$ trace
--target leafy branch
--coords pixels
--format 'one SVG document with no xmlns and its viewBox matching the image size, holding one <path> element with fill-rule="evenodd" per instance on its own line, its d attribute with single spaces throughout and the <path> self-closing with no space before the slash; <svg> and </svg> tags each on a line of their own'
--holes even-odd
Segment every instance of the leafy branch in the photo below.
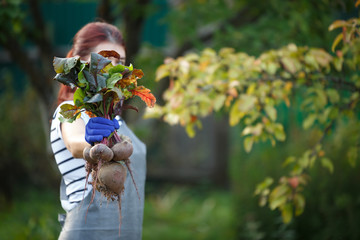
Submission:
<svg viewBox="0 0 360 240">
<path fill-rule="evenodd" d="M 336 125 L 337 121 L 345 117 L 352 119 L 360 101 L 360 79 L 357 73 L 359 65 L 360 40 L 359 36 L 360 19 L 352 19 L 348 21 L 336 21 L 330 26 L 329 31 L 341 27 L 342 31 L 334 41 L 333 50 L 343 41 L 342 49 L 336 50 L 335 56 L 319 48 L 301 47 L 291 44 L 277 50 L 271 50 L 263 53 L 258 57 L 250 56 L 243 52 L 236 52 L 232 49 L 224 48 L 217 52 L 211 49 L 205 49 L 200 54 L 191 53 L 175 59 L 168 59 L 157 70 L 157 81 L 166 78 L 170 79 L 170 87 L 163 95 L 165 106 L 157 106 L 153 109 L 148 109 L 144 117 L 159 118 L 172 125 L 177 124 L 183 125 L 190 138 L 196 135 L 195 129 L 202 126 L 201 118 L 216 112 L 227 113 L 229 117 L 229 125 L 234 126 L 240 124 L 244 126 L 241 134 L 244 138 L 244 148 L 246 152 L 250 152 L 254 144 L 260 141 L 270 141 L 274 147 L 277 141 L 286 141 L 286 132 L 283 125 L 278 119 L 278 107 L 282 105 L 290 107 L 294 96 L 299 94 L 302 98 L 301 111 L 306 116 L 302 123 L 304 130 L 312 128 L 321 130 L 322 134 L 318 141 L 299 157 L 290 156 L 285 160 L 283 166 L 293 165 L 288 177 L 284 176 L 279 179 L 278 185 L 270 188 L 274 181 L 271 177 L 258 185 L 255 194 L 260 196 L 260 205 L 264 206 L 268 203 L 271 210 L 280 209 L 284 222 L 288 223 L 293 217 L 301 214 L 305 207 L 305 199 L 301 192 L 309 180 L 308 172 L 318 158 L 322 166 L 333 172 L 334 168 L 332 163 L 322 148 L 324 139 Z M 357 150 L 352 146 L 349 150 L 348 156 L 352 159 L 356 158 Z"/>
</svg>

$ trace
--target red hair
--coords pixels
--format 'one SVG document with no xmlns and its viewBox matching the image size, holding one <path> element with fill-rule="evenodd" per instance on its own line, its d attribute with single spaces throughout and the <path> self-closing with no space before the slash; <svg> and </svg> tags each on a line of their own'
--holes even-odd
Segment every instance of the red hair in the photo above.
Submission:
<svg viewBox="0 0 360 240">
<path fill-rule="evenodd" d="M 118 28 L 113 25 L 103 22 L 93 22 L 89 23 L 80 29 L 76 34 L 73 40 L 73 45 L 72 49 L 68 52 L 66 57 L 80 56 L 80 58 L 84 58 L 88 56 L 95 47 L 99 44 L 106 41 L 118 44 L 125 48 L 125 43 L 121 33 Z M 74 92 L 77 90 L 65 85 L 61 85 L 58 93 L 57 104 L 58 105 L 64 101 L 71 100 Z"/>
</svg>

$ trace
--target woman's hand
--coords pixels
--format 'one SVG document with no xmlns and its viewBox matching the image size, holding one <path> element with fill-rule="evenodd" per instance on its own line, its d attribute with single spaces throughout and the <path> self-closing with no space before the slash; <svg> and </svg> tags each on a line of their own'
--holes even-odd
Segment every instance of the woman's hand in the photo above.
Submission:
<svg viewBox="0 0 360 240">
<path fill-rule="evenodd" d="M 111 120 L 101 117 L 94 117 L 96 118 L 91 118 L 87 124 L 86 123 L 85 134 L 85 141 L 92 145 L 95 142 L 100 142 L 104 137 L 108 137 L 111 133 L 120 127 L 118 121 L 115 119 Z"/>
</svg>

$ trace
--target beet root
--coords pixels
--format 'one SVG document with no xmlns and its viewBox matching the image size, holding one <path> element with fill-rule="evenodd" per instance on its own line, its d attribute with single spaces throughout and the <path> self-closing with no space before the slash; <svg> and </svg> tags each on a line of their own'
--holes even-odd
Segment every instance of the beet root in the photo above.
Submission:
<svg viewBox="0 0 360 240">
<path fill-rule="evenodd" d="M 91 148 L 90 151 L 89 156 L 96 161 L 101 161 L 106 162 L 111 161 L 114 155 L 113 151 L 106 145 L 104 144 L 97 144 Z"/>
<path fill-rule="evenodd" d="M 127 174 L 127 170 L 125 166 L 123 164 L 111 161 L 111 162 L 105 164 L 100 167 L 98 174 L 98 178 L 100 186 L 100 190 L 102 187 L 106 192 L 108 191 L 116 195 L 121 195 L 124 189 L 124 186 Z M 109 194 L 105 193 L 105 197 Z"/>
<path fill-rule="evenodd" d="M 112 150 L 114 154 L 113 161 L 121 161 L 127 159 L 132 155 L 133 151 L 133 146 L 131 140 L 125 139 L 123 141 L 115 144 L 111 149 Z"/>
<path fill-rule="evenodd" d="M 97 161 L 90 157 L 90 152 L 91 148 L 89 147 L 85 147 L 83 151 L 83 158 L 90 164 L 97 164 Z"/>
</svg>

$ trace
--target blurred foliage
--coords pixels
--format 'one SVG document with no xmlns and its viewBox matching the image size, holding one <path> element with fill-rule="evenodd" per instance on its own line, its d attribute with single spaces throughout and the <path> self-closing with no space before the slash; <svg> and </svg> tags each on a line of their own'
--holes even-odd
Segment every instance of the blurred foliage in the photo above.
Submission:
<svg viewBox="0 0 360 240">
<path fill-rule="evenodd" d="M 58 199 L 57 195 L 53 190 L 43 189 L 36 189 L 32 188 L 28 189 L 18 188 L 23 190 L 16 193 L 17 195 L 22 197 L 17 197 L 10 206 L 0 212 L 0 219 L 1 223 L 0 230 L 0 239 L 18 240 L 29 239 L 48 240 L 57 239 L 60 231 L 61 227 L 57 220 L 57 214 L 62 211 L 61 207 L 58 203 Z"/>
<path fill-rule="evenodd" d="M 324 142 L 324 150 L 333 158 L 334 172 L 330 177 L 327 169 L 317 167 L 310 169 L 308 174 L 310 179 L 303 194 L 306 199 L 306 209 L 301 215 L 291 220 L 288 224 L 284 224 L 280 216 L 275 212 L 265 208 L 259 208 L 254 193 L 255 186 L 267 175 L 277 179 L 287 173 L 288 169 L 279 167 L 288 154 L 300 155 L 314 140 L 314 136 L 318 135 L 317 131 L 312 129 L 304 131 L 301 126 L 301 122 L 297 121 L 297 113 L 296 108 L 282 110 L 282 115 L 289 119 L 289 126 L 286 130 L 287 137 L 297 140 L 278 144 L 278 148 L 273 148 L 270 143 L 260 143 L 254 146 L 254 150 L 247 154 L 244 148 L 234 147 L 242 141 L 238 136 L 242 126 L 233 127 L 232 140 L 234 144 L 232 148 L 231 173 L 233 183 L 232 188 L 236 201 L 235 210 L 238 217 L 236 222 L 240 239 L 345 239 L 358 239 L 360 232 L 355 226 L 360 219 L 360 196 L 355 183 L 359 181 L 359 163 L 354 168 L 345 160 L 344 155 L 353 137 L 353 130 L 359 128 L 358 123 L 351 121 L 340 120 L 336 128 L 332 128 L 333 133 Z M 317 162 L 314 166 L 320 166 L 321 162 Z M 301 101 L 297 101 L 294 105 L 299 105 Z"/>
<path fill-rule="evenodd" d="M 268 204 L 271 210 L 280 209 L 284 223 L 289 223 L 293 217 L 301 215 L 305 207 L 305 199 L 302 192 L 309 180 L 309 171 L 317 161 L 331 173 L 335 170 L 332 162 L 322 147 L 324 139 L 339 120 L 345 118 L 350 121 L 357 121 L 358 105 L 360 98 L 360 79 L 358 75 L 360 60 L 359 56 L 360 46 L 359 30 L 360 24 L 360 18 L 353 18 L 347 21 L 337 20 L 328 27 L 330 31 L 342 27 L 342 31 L 335 39 L 332 46 L 333 51 L 341 41 L 343 46 L 333 56 L 320 48 L 300 47 L 292 44 L 277 50 L 269 50 L 263 53 L 257 58 L 242 52 L 236 53 L 232 48 L 223 48 L 217 52 L 209 48 L 198 54 L 190 53 L 176 59 L 166 59 L 164 64 L 157 69 L 156 79 L 160 80 L 166 78 L 170 78 L 170 85 L 163 95 L 165 102 L 164 106 L 158 106 L 153 109 L 147 109 L 146 118 L 160 118 L 172 125 L 179 124 L 184 127 L 191 138 L 195 136 L 195 128 L 201 129 L 202 123 L 201 119 L 216 111 L 229 115 L 229 126 L 243 124 L 242 136 L 246 136 L 243 141 L 246 152 L 250 152 L 254 143 L 261 141 L 270 141 L 273 147 L 279 141 L 285 141 L 286 137 L 283 124 L 278 119 L 278 109 L 281 104 L 291 107 L 291 99 L 298 95 L 303 99 L 299 110 L 306 117 L 302 122 L 304 130 L 313 128 L 319 133 L 312 145 L 298 156 L 292 154 L 286 158 L 282 165 L 286 166 L 291 165 L 290 172 L 280 177 L 277 185 L 273 186 L 274 178 L 267 178 L 256 187 L 255 194 L 260 196 L 260 207 Z M 358 155 L 358 148 L 360 141 L 360 137 L 355 137 L 347 150 L 348 161 L 354 166 Z M 360 136 L 360 129 L 353 129 L 356 135 Z"/>
<path fill-rule="evenodd" d="M 292 42 L 298 45 L 310 45 L 316 47 L 330 48 L 327 44 L 332 41 L 334 34 L 327 31 L 326 27 L 332 22 L 334 18 L 341 18 L 346 14 L 351 14 L 355 2 L 351 0 L 343 1 L 332 0 L 306 1 L 288 1 L 274 0 L 264 1 L 259 4 L 253 4 L 253 2 L 246 0 L 221 0 L 207 1 L 192 0 L 188 1 L 176 1 L 170 11 L 166 18 L 173 39 L 171 40 L 181 44 L 189 40 L 200 50 L 205 47 L 213 47 L 216 51 L 225 46 L 234 48 L 237 51 L 245 51 L 249 54 L 257 55 L 269 49 L 278 48 Z M 209 41 L 201 41 L 199 36 L 208 35 L 203 32 L 213 32 L 213 38 L 205 39 Z"/>
<path fill-rule="evenodd" d="M 47 136 L 45 136 L 43 126 L 41 120 L 41 114 L 38 107 L 38 99 L 32 89 L 27 87 L 23 94 L 19 94 L 14 87 L 12 75 L 5 70 L 1 73 L 0 88 L 4 91 L 0 96 L 0 104 L 2 108 L 0 112 L 0 137 L 1 141 L 0 148 L 0 178 L 2 182 L 0 192 L 0 202 L 5 202 L 10 201 L 15 189 L 19 187 L 27 185 L 42 186 L 56 186 L 58 174 L 54 162 L 50 160 L 50 155 L 46 148 L 47 144 Z"/>
</svg>

